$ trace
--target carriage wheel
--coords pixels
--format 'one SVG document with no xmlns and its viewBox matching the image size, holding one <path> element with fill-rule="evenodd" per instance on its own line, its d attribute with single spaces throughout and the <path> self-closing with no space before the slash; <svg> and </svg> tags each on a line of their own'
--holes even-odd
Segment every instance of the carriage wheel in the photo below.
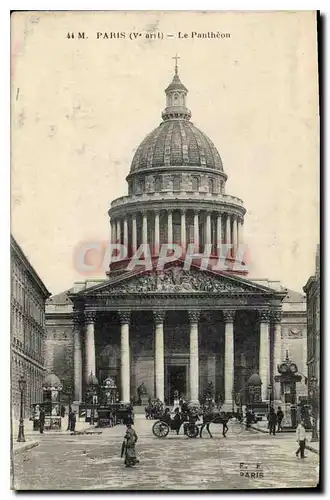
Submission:
<svg viewBox="0 0 330 500">
<path fill-rule="evenodd" d="M 152 431 L 155 436 L 159 438 L 163 438 L 167 436 L 169 432 L 169 427 L 167 423 L 162 421 L 158 421 L 153 424 Z"/>
<path fill-rule="evenodd" d="M 186 433 L 189 438 L 195 438 L 199 435 L 199 431 L 198 427 L 194 424 L 188 424 L 186 428 Z"/>
</svg>

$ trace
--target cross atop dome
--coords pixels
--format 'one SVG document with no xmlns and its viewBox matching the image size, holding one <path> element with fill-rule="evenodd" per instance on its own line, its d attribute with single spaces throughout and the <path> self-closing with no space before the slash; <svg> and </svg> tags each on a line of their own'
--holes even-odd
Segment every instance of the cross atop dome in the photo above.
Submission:
<svg viewBox="0 0 330 500">
<path fill-rule="evenodd" d="M 175 75 L 178 75 L 178 65 L 177 63 L 178 59 L 181 59 L 177 54 L 173 57 L 171 58 L 175 60 Z"/>
</svg>

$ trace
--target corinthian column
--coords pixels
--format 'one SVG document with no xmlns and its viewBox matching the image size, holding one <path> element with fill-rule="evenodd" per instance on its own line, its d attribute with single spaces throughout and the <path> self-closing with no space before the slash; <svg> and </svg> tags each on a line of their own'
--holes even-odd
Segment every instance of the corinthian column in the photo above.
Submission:
<svg viewBox="0 0 330 500">
<path fill-rule="evenodd" d="M 229 245 L 232 243 L 231 238 L 231 231 L 230 216 L 231 215 L 227 214 L 226 223 L 226 244 Z"/>
<path fill-rule="evenodd" d="M 147 216 L 147 212 L 143 212 L 143 221 L 142 236 L 142 240 L 143 244 L 147 244 L 148 242 L 148 230 L 147 223 L 148 225 Z"/>
<path fill-rule="evenodd" d="M 260 336 L 259 359 L 259 375 L 261 379 L 262 384 L 261 391 L 262 399 L 263 401 L 268 399 L 268 385 L 270 381 L 270 339 L 269 334 L 270 312 L 266 310 L 259 312 Z"/>
<path fill-rule="evenodd" d="M 73 318 L 73 326 L 74 348 L 74 400 L 77 404 L 82 401 L 82 353 L 81 336 L 81 332 L 82 324 L 81 317 L 76 313 Z"/>
<path fill-rule="evenodd" d="M 168 210 L 168 243 L 169 245 L 173 243 L 173 228 L 172 215 L 172 211 L 170 210 Z"/>
<path fill-rule="evenodd" d="M 119 311 L 119 315 L 121 326 L 121 402 L 126 403 L 130 403 L 130 360 L 129 337 L 130 311 Z"/>
<path fill-rule="evenodd" d="M 217 216 L 217 256 L 220 256 L 221 254 L 221 245 L 222 241 L 221 234 L 221 222 L 222 224 L 221 216 L 219 213 Z"/>
<path fill-rule="evenodd" d="M 116 243 L 116 225 L 115 220 L 112 220 L 111 223 L 111 243 L 114 244 Z"/>
<path fill-rule="evenodd" d="M 121 242 L 121 222 L 118 218 L 117 223 L 116 240 L 116 242 L 120 244 Z"/>
<path fill-rule="evenodd" d="M 189 368 L 190 380 L 190 405 L 199 405 L 199 363 L 198 340 L 198 331 L 199 311 L 189 311 L 190 329 L 190 364 Z"/>
<path fill-rule="evenodd" d="M 123 240 L 123 244 L 126 250 L 128 251 L 128 221 L 126 217 L 124 219 L 124 229 Z"/>
<path fill-rule="evenodd" d="M 165 311 L 154 311 L 155 325 L 155 375 L 156 397 L 164 403 L 164 338 L 164 333 L 163 328 L 165 316 Z"/>
<path fill-rule="evenodd" d="M 209 245 L 211 244 L 211 214 L 208 212 L 206 215 L 206 244 Z"/>
<path fill-rule="evenodd" d="M 194 213 L 194 237 L 195 251 L 198 252 L 199 252 L 199 213 L 200 212 L 196 211 Z"/>
<path fill-rule="evenodd" d="M 233 245 L 233 255 L 235 258 L 237 251 L 237 245 L 238 231 L 237 218 L 238 217 L 234 216 L 233 221 L 233 237 L 232 241 Z"/>
<path fill-rule="evenodd" d="M 282 359 L 281 352 L 281 342 L 282 344 L 281 335 L 281 311 L 272 311 L 272 319 L 274 323 L 274 337 L 273 360 L 273 376 L 274 398 L 280 400 L 281 395 L 280 392 L 280 383 L 275 381 L 275 376 L 279 375 L 277 371 L 277 365 L 281 363 Z"/>
<path fill-rule="evenodd" d="M 132 217 L 132 253 L 133 255 L 136 253 L 137 249 L 137 224 L 136 217 L 135 213 Z"/>
<path fill-rule="evenodd" d="M 225 392 L 225 403 L 231 406 L 233 397 L 234 383 L 234 325 L 235 311 L 231 310 L 223 312 L 225 324 L 225 349 L 224 370 Z"/>
<path fill-rule="evenodd" d="M 159 212 L 155 212 L 155 225 L 154 229 L 155 239 L 155 246 L 154 251 L 155 255 L 159 255 L 160 245 L 160 227 Z"/>
<path fill-rule="evenodd" d="M 186 250 L 186 213 L 185 209 L 182 209 L 181 212 L 181 247 L 184 253 Z"/>
<path fill-rule="evenodd" d="M 85 322 L 86 326 L 85 339 L 85 352 L 86 356 L 85 373 L 85 381 L 88 385 L 88 379 L 91 374 L 95 376 L 95 345 L 94 330 L 94 326 L 96 315 L 95 311 L 85 311 Z"/>
</svg>

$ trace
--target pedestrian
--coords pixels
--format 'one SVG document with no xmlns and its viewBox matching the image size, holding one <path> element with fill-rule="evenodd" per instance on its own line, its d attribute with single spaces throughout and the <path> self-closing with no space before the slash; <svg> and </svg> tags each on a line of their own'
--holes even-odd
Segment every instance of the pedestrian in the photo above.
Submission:
<svg viewBox="0 0 330 500">
<path fill-rule="evenodd" d="M 45 417 L 45 412 L 43 408 L 40 409 L 39 418 L 39 427 L 40 433 L 43 433 L 44 429 Z"/>
<path fill-rule="evenodd" d="M 223 419 L 222 424 L 223 425 L 222 432 L 223 437 L 226 437 L 226 435 L 228 431 L 228 419 L 229 421 L 228 417 L 227 417 Z"/>
<path fill-rule="evenodd" d="M 299 447 L 297 451 L 296 452 L 296 457 L 298 457 L 300 451 L 300 455 L 301 459 L 306 458 L 305 454 L 306 438 L 306 433 L 304 425 L 301 421 L 297 426 L 296 433 L 296 437 L 298 444 L 299 442 Z"/>
<path fill-rule="evenodd" d="M 127 424 L 126 432 L 122 446 L 121 453 L 121 458 L 125 454 L 125 459 L 124 463 L 126 467 L 131 467 L 140 462 L 137 458 L 135 446 L 138 439 L 138 437 L 135 431 L 132 427 L 131 424 Z"/>
<path fill-rule="evenodd" d="M 253 414 L 250 410 L 246 409 L 245 420 L 246 418 L 246 429 L 249 429 L 251 426 L 251 424 L 253 420 Z"/>
<path fill-rule="evenodd" d="M 276 431 L 277 416 L 273 407 L 271 407 L 270 410 L 268 417 L 269 427 L 269 434 L 271 435 L 275 435 Z"/>
<path fill-rule="evenodd" d="M 76 420 L 76 412 L 72 410 L 69 416 L 70 425 L 69 429 L 71 432 L 75 432 Z"/>
<path fill-rule="evenodd" d="M 72 412 L 72 408 L 69 404 L 68 413 L 68 422 L 67 429 L 65 430 L 70 431 L 71 429 L 71 420 Z"/>
<path fill-rule="evenodd" d="M 283 431 L 282 430 L 282 421 L 284 417 L 284 414 L 280 406 L 279 405 L 277 412 L 277 423 L 278 427 L 277 428 L 277 432 Z"/>
<path fill-rule="evenodd" d="M 64 418 L 65 414 L 65 406 L 63 405 L 61 405 L 61 417 Z"/>
<path fill-rule="evenodd" d="M 175 409 L 175 414 L 174 416 L 172 425 L 174 430 L 175 430 L 177 435 L 179 434 L 179 432 L 182 422 L 181 416 L 178 408 Z"/>
</svg>

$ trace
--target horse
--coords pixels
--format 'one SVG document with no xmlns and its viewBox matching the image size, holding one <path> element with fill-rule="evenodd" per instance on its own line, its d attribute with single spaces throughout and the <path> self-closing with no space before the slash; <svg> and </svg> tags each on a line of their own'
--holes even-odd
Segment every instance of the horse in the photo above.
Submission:
<svg viewBox="0 0 330 500">
<path fill-rule="evenodd" d="M 204 409 L 202 415 L 202 419 L 203 417 L 202 423 L 200 427 L 200 438 L 202 438 L 202 433 L 204 428 L 206 428 L 210 438 L 214 438 L 210 430 L 210 423 L 217 424 L 224 426 L 222 432 L 224 438 L 228 430 L 228 421 L 233 418 L 237 418 L 240 422 L 242 418 L 239 413 L 231 412 L 222 412 L 218 410 L 214 412 L 214 409 Z"/>
</svg>

